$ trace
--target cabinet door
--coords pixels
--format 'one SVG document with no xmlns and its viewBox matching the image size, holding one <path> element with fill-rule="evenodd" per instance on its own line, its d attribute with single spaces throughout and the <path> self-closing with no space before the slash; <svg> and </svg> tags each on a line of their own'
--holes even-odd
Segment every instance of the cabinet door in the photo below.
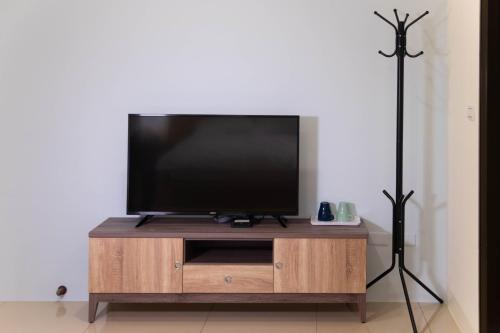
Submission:
<svg viewBox="0 0 500 333">
<path fill-rule="evenodd" d="M 182 273 L 183 243 L 182 239 L 158 238 L 91 238 L 89 246 L 89 293 L 182 293 Z"/>
<path fill-rule="evenodd" d="M 279 293 L 366 293 L 366 239 L 275 239 L 274 248 L 274 260 L 275 264 L 274 275 L 274 291 Z"/>
</svg>

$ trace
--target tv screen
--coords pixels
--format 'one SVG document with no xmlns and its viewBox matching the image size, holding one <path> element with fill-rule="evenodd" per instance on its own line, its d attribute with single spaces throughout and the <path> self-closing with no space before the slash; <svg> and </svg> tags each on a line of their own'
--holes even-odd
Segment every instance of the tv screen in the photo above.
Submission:
<svg viewBox="0 0 500 333">
<path fill-rule="evenodd" d="M 129 115 L 128 178 L 127 213 L 146 215 L 169 214 L 204 214 L 289 215 L 298 215 L 299 116 L 244 116 L 222 115 Z"/>
</svg>

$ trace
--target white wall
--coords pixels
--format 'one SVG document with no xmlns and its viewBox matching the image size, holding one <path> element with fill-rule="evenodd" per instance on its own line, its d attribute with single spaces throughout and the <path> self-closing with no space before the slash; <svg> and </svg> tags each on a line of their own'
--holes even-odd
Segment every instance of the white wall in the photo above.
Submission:
<svg viewBox="0 0 500 333">
<path fill-rule="evenodd" d="M 391 225 L 391 206 L 380 190 L 394 191 L 396 67 L 394 59 L 388 60 L 376 54 L 379 48 L 390 52 L 394 46 L 393 30 L 372 14 L 375 9 L 390 17 L 394 7 L 409 11 L 413 17 L 428 9 L 432 12 L 409 34 L 409 47 L 412 51 L 425 50 L 425 57 L 407 61 L 405 189 L 417 191 L 407 209 L 407 233 L 416 237 L 417 246 L 408 248 L 407 264 L 420 277 L 443 296 L 447 288 L 447 84 L 447 0 L 406 1 L 396 0 L 358 1 L 328 0 L 226 0 L 130 1 L 0 0 L 0 152 L 2 157 L 0 177 L 0 259 L 3 269 L 0 275 L 0 300 L 53 300 L 56 287 L 63 283 L 70 289 L 66 299 L 85 299 L 87 287 L 87 232 L 107 217 L 124 215 L 126 180 L 126 122 L 128 113 L 193 113 L 298 114 L 303 116 L 301 159 L 301 216 L 311 215 L 320 200 L 349 200 L 357 203 L 359 212 L 366 218 L 377 242 L 388 242 Z M 402 290 L 396 274 L 369 289 L 369 298 L 381 300 L 402 300 Z M 390 246 L 369 246 L 368 276 L 372 278 L 390 265 Z M 408 281 L 413 298 L 419 300 L 432 300 L 423 290 Z"/>
<path fill-rule="evenodd" d="M 449 82 L 449 114 L 448 118 L 449 130 L 448 157 L 449 168 L 448 178 L 449 182 L 448 249 L 448 291 L 449 307 L 452 314 L 464 333 L 479 332 L 479 194 L 478 190 L 479 178 L 479 121 L 478 117 L 479 103 L 479 49 L 480 27 L 480 0 L 449 0 L 449 45 L 450 49 L 449 62 L 450 71 Z M 470 106 L 476 118 L 472 120 L 467 118 L 467 110 Z"/>
</svg>

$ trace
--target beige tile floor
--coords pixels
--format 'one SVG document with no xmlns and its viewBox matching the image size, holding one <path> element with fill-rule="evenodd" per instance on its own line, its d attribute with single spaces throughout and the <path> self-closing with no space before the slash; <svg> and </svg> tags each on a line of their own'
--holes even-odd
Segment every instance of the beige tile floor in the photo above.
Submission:
<svg viewBox="0 0 500 333">
<path fill-rule="evenodd" d="M 324 305 L 297 305 L 293 304 L 271 305 L 240 304 L 236 305 L 225 304 L 209 305 L 118 305 L 100 306 L 97 321 L 93 324 L 87 324 L 87 302 L 16 302 L 0 304 L 0 332 L 21 333 L 127 333 L 131 332 L 150 333 L 189 333 L 193 332 L 216 333 L 234 332 L 239 333 L 293 333 L 297 332 L 304 333 L 399 333 L 412 332 L 405 303 L 368 303 L 367 324 L 360 324 L 355 306 L 342 304 Z M 421 303 L 414 303 L 413 308 L 420 333 L 460 333 L 445 305 Z"/>
</svg>

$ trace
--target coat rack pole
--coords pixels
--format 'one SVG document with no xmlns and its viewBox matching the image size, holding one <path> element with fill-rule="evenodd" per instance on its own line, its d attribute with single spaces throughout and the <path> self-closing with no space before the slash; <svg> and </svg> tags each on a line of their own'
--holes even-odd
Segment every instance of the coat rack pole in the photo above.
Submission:
<svg viewBox="0 0 500 333">
<path fill-rule="evenodd" d="M 414 191 L 410 191 L 407 195 L 403 195 L 403 161 L 404 107 L 404 64 L 405 57 L 415 58 L 423 55 L 422 51 L 416 54 L 409 54 L 406 47 L 406 35 L 409 28 L 429 13 L 428 10 L 407 25 L 406 23 L 410 14 L 406 14 L 404 21 L 400 20 L 396 9 L 393 10 L 396 18 L 396 25 L 377 12 L 373 13 L 394 28 L 396 36 L 396 47 L 394 52 L 389 55 L 379 50 L 379 54 L 389 58 L 397 55 L 397 122 L 396 145 L 396 194 L 394 199 L 385 189 L 383 192 L 391 202 L 393 210 L 393 225 L 392 264 L 388 269 L 367 284 L 367 288 L 369 288 L 388 274 L 395 268 L 396 256 L 398 257 L 398 269 L 411 322 L 414 333 L 418 333 L 406 284 L 404 272 L 414 280 L 435 298 L 440 304 L 444 301 L 422 282 L 405 266 L 405 206 L 409 198 L 413 195 Z"/>
</svg>

